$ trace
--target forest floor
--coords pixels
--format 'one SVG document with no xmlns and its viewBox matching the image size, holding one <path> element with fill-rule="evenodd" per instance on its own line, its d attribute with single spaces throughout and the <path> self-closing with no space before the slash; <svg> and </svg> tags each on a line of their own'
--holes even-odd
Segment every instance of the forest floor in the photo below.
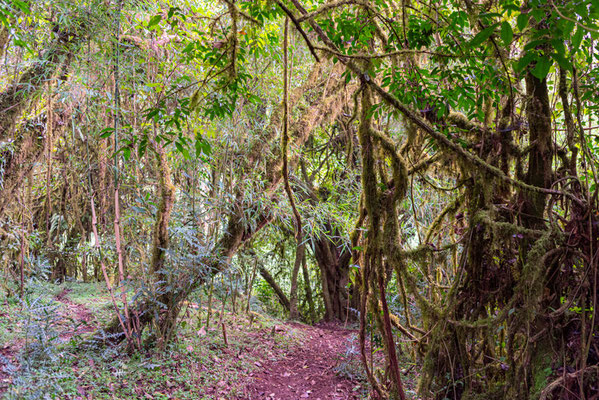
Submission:
<svg viewBox="0 0 599 400">
<path fill-rule="evenodd" d="M 5 305 L 0 313 L 0 399 L 34 399 L 57 398 L 68 400 L 122 399 L 277 400 L 314 399 L 319 400 L 366 399 L 368 390 L 360 359 L 357 331 L 338 324 L 321 324 L 314 326 L 284 321 L 254 312 L 232 311 L 217 301 L 213 304 L 209 325 L 207 308 L 200 298 L 191 299 L 184 310 L 176 341 L 164 349 L 143 350 L 130 354 L 114 348 L 82 348 L 81 343 L 112 317 L 112 307 L 110 298 L 101 284 L 66 283 L 61 285 L 45 285 L 35 290 L 24 303 L 0 297 L 0 303 Z M 414 389 L 415 376 L 407 375 L 406 381 L 408 389 Z"/>
<path fill-rule="evenodd" d="M 251 380 L 247 388 L 247 396 L 248 400 L 263 399 L 283 400 L 288 399 L 307 399 L 326 400 L 359 399 L 363 397 L 364 387 L 362 381 L 351 375 L 351 369 L 357 366 L 351 364 L 357 354 L 357 342 L 355 338 L 356 332 L 335 324 L 321 325 L 313 327 L 288 322 L 281 330 L 292 327 L 299 329 L 303 332 L 304 340 L 300 345 L 290 351 L 285 357 L 269 360 L 262 365 L 260 370 L 250 374 Z"/>
</svg>

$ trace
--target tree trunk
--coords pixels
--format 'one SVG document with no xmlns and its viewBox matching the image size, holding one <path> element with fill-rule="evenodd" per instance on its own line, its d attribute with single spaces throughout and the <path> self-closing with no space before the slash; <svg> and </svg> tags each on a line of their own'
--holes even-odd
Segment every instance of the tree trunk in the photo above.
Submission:
<svg viewBox="0 0 599 400">
<path fill-rule="evenodd" d="M 274 278 L 263 266 L 259 266 L 259 272 L 262 277 L 271 287 L 275 292 L 282 306 L 288 311 L 290 310 L 290 301 L 285 294 L 281 288 L 279 287 Z"/>
<path fill-rule="evenodd" d="M 340 249 L 341 243 L 336 243 L 324 236 L 313 241 L 313 249 L 315 258 L 321 272 L 322 285 L 325 302 L 325 320 L 345 320 L 348 315 L 348 306 L 357 310 L 357 296 L 351 296 L 353 288 L 348 288 L 349 278 L 349 264 L 351 253 L 346 249 Z M 357 316 L 350 312 L 349 317 L 353 319 Z"/>
<path fill-rule="evenodd" d="M 546 79 L 540 80 L 528 72 L 526 79 L 526 87 L 529 100 L 526 109 L 527 117 L 529 124 L 529 143 L 533 144 L 528 161 L 528 170 L 525 177 L 525 182 L 531 185 L 543 188 L 550 188 L 552 179 L 552 166 L 553 156 L 552 143 L 551 110 Z M 546 224 L 543 218 L 546 205 L 546 193 L 531 193 L 523 193 L 524 199 L 522 214 L 523 226 L 530 228 L 541 227 Z"/>
<path fill-rule="evenodd" d="M 316 319 L 316 312 L 312 290 L 310 280 L 309 271 L 307 267 L 307 262 L 306 258 L 305 249 L 304 250 L 302 260 L 302 268 L 303 276 L 304 280 L 305 294 L 309 307 L 309 311 L 310 323 L 314 323 Z"/>
<path fill-rule="evenodd" d="M 553 176 L 552 164 L 553 155 L 551 109 L 546 78 L 541 81 L 529 72 L 526 77 L 526 88 L 529 101 L 526 108 L 527 117 L 529 124 L 529 143 L 533 143 L 529 156 L 525 182 L 538 187 L 551 188 Z M 561 347 L 561 340 L 556 340 L 554 336 L 559 329 L 556 324 L 542 314 L 530 320 L 532 332 L 541 332 L 547 329 L 550 333 L 544 335 L 536 341 L 530 343 L 525 355 L 525 361 L 518 366 L 512 379 L 517 382 L 521 382 L 517 393 L 524 398 L 534 397 L 533 388 L 546 386 L 547 382 L 537 382 L 538 379 L 546 379 L 541 371 L 551 367 L 551 358 L 547 356 L 553 350 Z M 520 194 L 523 200 L 521 216 L 523 226 L 533 229 L 545 229 L 546 223 L 544 219 L 547 197 L 544 193 L 524 193 Z M 524 301 L 524 307 L 537 307 L 541 310 L 558 309 L 560 305 L 560 290 L 548 284 L 546 278 L 540 278 L 543 283 L 530 288 Z M 523 240 L 521 248 L 521 259 L 525 261 L 522 269 L 523 279 L 528 279 L 535 269 L 544 277 L 555 276 L 558 271 L 553 271 L 553 258 L 536 260 L 532 250 L 536 243 L 529 240 Z M 518 381 L 518 375 L 526 377 Z"/>
<path fill-rule="evenodd" d="M 165 270 L 165 254 L 169 244 L 169 236 L 168 229 L 175 200 L 176 189 L 172 182 L 170 168 L 163 145 L 154 142 L 154 147 L 156 154 L 156 161 L 157 175 L 159 182 L 160 203 L 157 212 L 153 235 L 152 250 L 152 255 L 150 265 L 150 269 L 153 276 L 153 283 L 157 284 L 156 291 L 158 304 L 164 304 L 167 308 L 167 314 L 160 316 L 162 310 L 155 310 L 154 317 L 160 329 L 160 338 L 165 340 L 172 334 L 180 308 L 172 301 L 174 297 L 172 291 L 169 287 L 174 287 L 171 283 L 176 277 L 170 276 Z"/>
<path fill-rule="evenodd" d="M 304 257 L 305 249 L 305 244 L 301 243 L 302 239 L 298 237 L 298 244 L 296 249 L 296 253 L 294 265 L 292 272 L 291 282 L 289 311 L 289 315 L 290 319 L 298 319 L 299 317 L 298 304 L 297 306 L 298 298 L 298 276 L 302 261 Z"/>
<path fill-rule="evenodd" d="M 0 25 L 0 59 L 1 61 L 3 57 L 8 43 L 9 33 L 8 29 L 3 25 Z"/>
</svg>

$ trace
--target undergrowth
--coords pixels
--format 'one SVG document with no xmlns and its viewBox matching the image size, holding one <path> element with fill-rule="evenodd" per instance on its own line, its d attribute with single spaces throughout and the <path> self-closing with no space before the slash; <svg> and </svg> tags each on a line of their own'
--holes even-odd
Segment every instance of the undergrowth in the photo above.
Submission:
<svg viewBox="0 0 599 400">
<path fill-rule="evenodd" d="M 3 363 L 4 371 L 10 373 L 11 383 L 3 399 L 127 399 L 131 398 L 162 399 L 231 399 L 241 396 L 243 378 L 257 368 L 258 362 L 284 353 L 303 341 L 302 332 L 292 328 L 275 334 L 274 326 L 283 322 L 254 312 L 247 314 L 238 310 L 237 315 L 215 298 L 211 308 L 210 327 L 206 328 L 207 313 L 206 302 L 187 302 L 184 307 L 176 340 L 161 350 L 154 349 L 128 353 L 119 347 L 89 345 L 92 332 L 82 332 L 72 305 L 83 305 L 93 317 L 94 326 L 101 326 L 109 320 L 112 312 L 109 296 L 101 284 L 88 284 L 69 282 L 60 285 L 46 284 L 32 287 L 23 300 L 15 298 L 0 298 L 5 307 L 0 317 L 0 339 L 6 344 L 15 362 Z M 225 325 L 226 343 L 222 332 Z"/>
</svg>

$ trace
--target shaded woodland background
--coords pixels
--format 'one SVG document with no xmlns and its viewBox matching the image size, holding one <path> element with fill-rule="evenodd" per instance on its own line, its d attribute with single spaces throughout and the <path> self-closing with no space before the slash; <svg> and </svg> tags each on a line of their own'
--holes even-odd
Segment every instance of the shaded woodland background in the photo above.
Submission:
<svg viewBox="0 0 599 400">
<path fill-rule="evenodd" d="M 213 295 L 237 313 L 251 310 L 310 323 L 325 320 L 358 325 L 362 370 L 374 398 L 406 399 L 402 362 L 406 357 L 419 365 L 418 396 L 437 399 L 596 399 L 599 395 L 598 281 L 597 134 L 599 1 L 591 0 L 288 0 L 159 1 L 127 0 L 52 1 L 0 0 L 0 257 L 4 302 L 31 308 L 41 282 L 104 282 L 111 306 L 107 320 L 76 347 L 124 349 L 131 353 L 164 348 L 177 341 L 186 309 L 201 291 L 212 309 Z M 373 347 L 383 359 L 373 363 Z"/>
</svg>

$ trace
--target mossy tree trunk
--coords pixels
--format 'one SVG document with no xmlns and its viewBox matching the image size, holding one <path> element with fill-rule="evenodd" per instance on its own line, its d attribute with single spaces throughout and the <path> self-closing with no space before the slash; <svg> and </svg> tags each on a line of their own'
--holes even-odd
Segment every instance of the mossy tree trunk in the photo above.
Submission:
<svg viewBox="0 0 599 400">
<path fill-rule="evenodd" d="M 158 181 L 158 189 L 160 201 L 157 211 L 152 240 L 152 254 L 150 264 L 150 269 L 156 294 L 156 299 L 159 306 L 155 308 L 153 317 L 159 334 L 158 339 L 166 342 L 174 332 L 179 311 L 180 303 L 172 300 L 177 299 L 172 292 L 176 291 L 176 278 L 165 264 L 167 251 L 169 246 L 169 225 L 173 208 L 175 203 L 176 189 L 172 181 L 170 167 L 164 147 L 160 143 L 154 142 L 153 146 L 156 154 L 156 170 Z M 163 304 L 167 309 L 162 309 Z"/>
<path fill-rule="evenodd" d="M 31 106 L 30 102 L 36 100 L 36 95 L 40 93 L 46 83 L 54 78 L 58 71 L 66 69 L 73 59 L 74 51 L 84 38 L 83 22 L 74 22 L 70 28 L 59 31 L 57 37 L 48 47 L 38 60 L 25 70 L 18 81 L 8 86 L 0 95 L 0 142 L 9 139 L 14 132 L 15 125 L 23 112 Z"/>
</svg>

